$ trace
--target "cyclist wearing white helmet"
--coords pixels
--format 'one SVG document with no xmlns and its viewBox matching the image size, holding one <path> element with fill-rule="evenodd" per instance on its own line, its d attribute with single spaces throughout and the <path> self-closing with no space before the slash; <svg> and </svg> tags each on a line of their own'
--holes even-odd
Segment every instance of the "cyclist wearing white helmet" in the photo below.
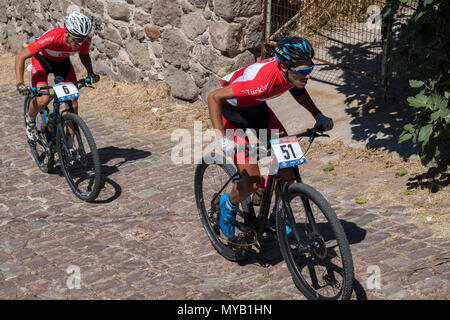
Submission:
<svg viewBox="0 0 450 320">
<path fill-rule="evenodd" d="M 25 60 L 31 57 L 31 81 L 32 87 L 39 87 L 48 86 L 48 74 L 53 73 L 55 77 L 63 78 L 66 82 L 73 82 L 77 81 L 76 75 L 73 66 L 70 61 L 70 56 L 78 53 L 81 61 L 86 69 L 88 76 L 95 82 L 99 80 L 99 76 L 94 74 L 89 51 L 91 40 L 89 36 L 92 30 L 92 24 L 89 18 L 80 12 L 74 11 L 65 18 L 64 28 L 55 28 L 46 32 L 38 39 L 29 45 L 16 55 L 15 62 L 16 84 L 18 92 L 23 95 L 27 95 L 29 90 L 24 83 L 24 64 Z M 47 106 L 50 101 L 50 96 L 43 95 L 30 102 L 29 110 L 26 116 L 27 127 L 26 132 L 29 139 L 35 141 L 37 140 L 37 132 L 35 126 L 35 121 L 37 114 Z M 72 99 L 73 108 L 75 113 L 78 113 L 78 103 L 77 99 Z M 69 127 L 68 134 L 73 135 L 72 131 Z M 71 140 L 69 137 L 69 144 Z"/>
<path fill-rule="evenodd" d="M 209 114 L 218 139 L 225 154 L 234 155 L 234 159 L 242 178 L 240 184 L 234 184 L 230 194 L 223 194 L 220 199 L 220 228 L 227 238 L 232 238 L 235 233 L 236 206 L 259 188 L 261 180 L 258 164 L 250 161 L 252 157 L 244 151 L 235 154 L 237 146 L 250 144 L 248 139 L 245 135 L 239 134 L 249 128 L 257 130 L 257 136 L 260 129 L 266 129 L 267 137 L 257 137 L 266 141 L 272 138 L 272 132 L 278 132 L 280 136 L 286 136 L 287 132 L 277 117 L 268 106 L 265 101 L 276 97 L 289 90 L 298 103 L 308 110 L 316 120 L 316 127 L 321 127 L 323 131 L 332 130 L 333 122 L 331 118 L 324 116 L 316 106 L 305 89 L 306 85 L 314 66 L 312 60 L 314 56 L 314 51 L 310 44 L 305 38 L 295 37 L 278 38 L 275 57 L 260 61 L 238 70 L 222 78 L 220 82 L 223 87 L 210 93 L 208 97 Z M 284 180 L 291 180 L 294 176 L 291 168 L 279 169 Z M 269 220 L 270 227 L 275 228 L 274 211 Z M 292 236 L 292 231 L 287 224 L 287 231 L 288 237 Z M 235 134 L 230 136 L 226 133 L 229 130 Z"/>
</svg>

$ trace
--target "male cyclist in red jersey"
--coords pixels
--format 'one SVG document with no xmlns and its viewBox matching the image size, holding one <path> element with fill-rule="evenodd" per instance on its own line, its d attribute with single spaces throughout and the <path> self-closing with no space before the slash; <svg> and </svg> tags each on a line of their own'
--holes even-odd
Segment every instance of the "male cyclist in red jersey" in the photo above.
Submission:
<svg viewBox="0 0 450 320">
<path fill-rule="evenodd" d="M 92 29 L 92 25 L 90 19 L 86 16 L 74 10 L 65 20 L 65 28 L 55 28 L 46 32 L 38 39 L 29 45 L 16 55 L 15 62 L 16 83 L 18 92 L 23 95 L 27 95 L 29 91 L 28 87 L 24 83 L 24 63 L 26 59 L 32 57 L 31 61 L 32 65 L 31 76 L 32 87 L 39 87 L 48 86 L 48 74 L 52 73 L 68 82 L 73 82 L 77 81 L 76 75 L 73 66 L 70 61 L 70 56 L 78 52 L 81 61 L 87 71 L 89 78 L 94 82 L 99 81 L 99 76 L 93 73 L 92 64 L 89 52 L 91 38 L 88 37 Z M 38 140 L 35 121 L 37 114 L 47 106 L 50 101 L 50 96 L 43 95 L 30 102 L 29 110 L 26 116 L 26 122 L 27 126 L 26 131 L 28 139 L 32 141 Z M 73 108 L 75 113 L 78 113 L 78 103 L 77 99 L 72 99 Z M 73 140 L 73 134 L 72 129 L 68 128 L 70 135 L 68 141 L 70 145 Z"/>
<path fill-rule="evenodd" d="M 312 61 L 314 51 L 307 39 L 296 37 L 278 38 L 275 57 L 260 61 L 238 70 L 224 77 L 221 81 L 222 88 L 216 90 L 210 93 L 208 97 L 209 114 L 218 139 L 223 151 L 227 155 L 234 156 L 235 162 L 242 178 L 241 183 L 234 185 L 230 194 L 223 194 L 220 199 L 220 228 L 227 238 L 233 238 L 235 231 L 236 206 L 259 188 L 260 172 L 257 164 L 251 163 L 248 155 L 243 150 L 241 154 L 234 154 L 237 146 L 249 143 L 247 138 L 236 133 L 231 137 L 226 135 L 226 131 L 240 129 L 244 131 L 248 128 L 258 130 L 267 129 L 267 140 L 271 139 L 271 130 L 277 130 L 280 136 L 286 136 L 287 132 L 265 101 L 276 97 L 289 90 L 299 104 L 308 110 L 316 120 L 315 127 L 321 126 L 325 131 L 331 130 L 333 126 L 332 119 L 324 116 L 316 106 L 305 89 L 308 80 L 314 65 Z M 285 180 L 293 178 L 293 174 L 291 168 L 287 168 L 279 170 Z M 269 221 L 270 226 L 274 228 L 275 207 Z M 287 226 L 287 236 L 292 237 L 292 230 Z"/>
</svg>

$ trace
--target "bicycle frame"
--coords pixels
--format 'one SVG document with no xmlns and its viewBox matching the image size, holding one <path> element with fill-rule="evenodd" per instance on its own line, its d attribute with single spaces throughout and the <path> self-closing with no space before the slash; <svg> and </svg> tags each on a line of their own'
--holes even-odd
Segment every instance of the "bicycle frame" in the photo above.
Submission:
<svg viewBox="0 0 450 320">
<path fill-rule="evenodd" d="M 51 138 L 49 143 L 50 149 L 54 144 L 55 146 L 56 134 L 57 126 L 60 120 L 62 113 L 60 115 L 60 110 L 61 102 L 55 99 L 53 99 L 53 110 L 52 119 L 53 123 L 51 133 Z M 69 108 L 69 109 L 64 110 L 63 113 L 65 112 L 69 112 L 73 113 L 74 112 L 72 104 L 70 101 L 66 102 Z M 48 116 L 46 111 L 44 108 L 43 112 L 44 114 L 45 124 L 48 130 Z"/>
<path fill-rule="evenodd" d="M 257 217 L 255 213 L 253 204 L 250 204 L 248 208 L 249 212 L 243 211 L 245 224 L 254 226 L 257 237 L 261 236 L 266 230 L 266 224 L 270 211 L 271 201 L 275 187 L 279 187 L 279 192 L 283 207 L 287 215 L 287 218 L 292 227 L 295 223 L 291 209 L 288 204 L 289 202 L 287 190 L 292 180 L 284 181 L 283 180 L 279 172 L 275 174 L 270 174 L 267 176 L 265 188 L 262 196 L 261 203 Z M 305 209 L 306 216 L 309 222 L 312 232 L 318 232 L 317 228 L 310 204 L 307 199 L 302 197 L 302 201 Z M 292 228 L 294 236 L 296 240 L 296 244 L 300 252 L 308 252 L 310 249 L 309 245 L 303 245 L 297 230 L 297 228 Z M 231 181 L 236 178 L 239 174 L 237 171 L 233 176 L 231 176 L 211 201 L 212 204 Z M 296 166 L 291 168 L 294 172 L 294 181 L 301 184 L 302 182 L 298 166 Z M 278 163 L 274 159 L 271 164 L 271 170 L 276 168 Z"/>
<path fill-rule="evenodd" d="M 243 210 L 245 224 L 253 226 L 255 229 L 257 238 L 265 232 L 270 209 L 271 201 L 275 187 L 279 187 L 279 193 L 281 201 L 289 223 L 294 227 L 295 223 L 292 212 L 292 210 L 289 205 L 288 192 L 288 188 L 291 182 L 302 183 L 302 181 L 298 166 L 292 167 L 294 175 L 294 179 L 284 181 L 280 173 L 276 159 L 273 159 L 270 165 L 269 172 L 278 172 L 274 175 L 269 173 L 266 179 L 266 183 L 262 197 L 258 215 L 256 216 L 253 205 L 251 202 L 248 207 L 248 212 Z M 312 233 L 318 233 L 318 229 L 313 215 L 311 206 L 307 198 L 302 197 L 302 200 L 307 220 L 311 229 Z M 306 252 L 310 249 L 308 245 L 304 246 L 301 243 L 300 237 L 296 228 L 292 228 L 298 249 L 302 252 Z M 297 138 L 304 136 L 310 136 L 310 144 L 317 136 L 328 136 L 321 134 L 317 134 L 317 131 L 313 129 L 308 129 L 306 132 L 296 135 Z M 237 171 L 223 186 L 215 195 L 211 201 L 211 207 L 229 183 L 239 175 Z"/>
<path fill-rule="evenodd" d="M 60 120 L 64 112 L 68 112 L 73 113 L 74 111 L 73 106 L 71 100 L 61 102 L 53 95 L 46 93 L 39 92 L 35 92 L 31 98 L 31 99 L 35 99 L 39 94 L 43 94 L 50 95 L 53 101 L 53 119 L 52 117 L 53 123 L 50 137 L 50 141 L 48 144 L 49 149 L 48 152 L 51 152 L 52 147 L 56 144 L 56 137 L 57 127 L 61 120 Z M 44 113 L 45 125 L 48 130 L 48 115 L 45 108 L 41 111 Z M 76 81 L 76 84 L 81 84 L 80 89 L 83 87 L 89 87 L 84 80 Z M 60 107 L 62 103 L 66 103 L 68 105 L 68 109 L 63 110 L 60 114 Z M 47 86 L 43 87 L 39 87 L 36 89 L 48 89 L 52 90 L 53 86 Z M 68 152 L 67 146 L 64 142 L 63 146 L 66 150 L 64 151 Z M 82 141 L 79 141 L 80 145 L 83 149 Z M 74 131 L 79 130 L 75 126 Z"/>
</svg>

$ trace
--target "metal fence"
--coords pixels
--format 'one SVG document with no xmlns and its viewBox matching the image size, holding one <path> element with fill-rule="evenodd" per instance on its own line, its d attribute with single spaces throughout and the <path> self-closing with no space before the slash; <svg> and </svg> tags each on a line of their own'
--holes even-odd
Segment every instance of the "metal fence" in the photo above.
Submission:
<svg viewBox="0 0 450 320">
<path fill-rule="evenodd" d="M 273 54 L 273 48 L 278 37 L 294 35 L 305 37 L 310 41 L 315 49 L 315 59 L 329 66 L 337 67 L 369 78 L 382 85 L 386 90 L 388 83 L 387 58 L 391 49 L 391 43 L 383 41 L 391 28 L 398 30 L 400 24 L 405 22 L 412 13 L 412 8 L 402 7 L 392 21 L 382 21 L 380 12 L 389 0 L 264 0 L 265 15 L 264 28 L 264 39 L 262 47 L 262 57 L 264 58 Z"/>
</svg>

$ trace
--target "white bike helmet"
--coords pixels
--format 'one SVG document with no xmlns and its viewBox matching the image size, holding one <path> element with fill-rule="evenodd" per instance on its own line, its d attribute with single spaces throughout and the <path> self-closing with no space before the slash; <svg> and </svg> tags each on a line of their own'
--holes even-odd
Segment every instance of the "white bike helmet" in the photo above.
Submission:
<svg viewBox="0 0 450 320">
<path fill-rule="evenodd" d="M 64 25 L 68 32 L 74 35 L 85 37 L 87 37 L 90 33 L 92 29 L 92 24 L 89 18 L 83 14 L 77 11 L 73 11 L 66 17 Z"/>
</svg>

